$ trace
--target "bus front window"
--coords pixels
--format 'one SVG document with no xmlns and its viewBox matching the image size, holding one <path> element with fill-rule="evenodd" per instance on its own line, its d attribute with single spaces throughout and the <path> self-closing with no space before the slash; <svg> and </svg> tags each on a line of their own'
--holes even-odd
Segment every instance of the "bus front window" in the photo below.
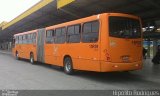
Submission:
<svg viewBox="0 0 160 96">
<path fill-rule="evenodd" d="M 140 23 L 138 19 L 134 19 L 125 17 L 109 17 L 109 33 L 111 37 L 124 38 L 141 38 L 141 34 Z"/>
</svg>

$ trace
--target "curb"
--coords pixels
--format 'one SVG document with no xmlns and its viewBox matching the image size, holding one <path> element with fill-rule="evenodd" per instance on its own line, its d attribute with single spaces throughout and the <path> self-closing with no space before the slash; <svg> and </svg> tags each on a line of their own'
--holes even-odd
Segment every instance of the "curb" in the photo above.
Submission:
<svg viewBox="0 0 160 96">
<path fill-rule="evenodd" d="M 4 51 L 0 50 L 0 54 L 3 54 L 12 55 L 12 52 L 10 51 Z"/>
</svg>

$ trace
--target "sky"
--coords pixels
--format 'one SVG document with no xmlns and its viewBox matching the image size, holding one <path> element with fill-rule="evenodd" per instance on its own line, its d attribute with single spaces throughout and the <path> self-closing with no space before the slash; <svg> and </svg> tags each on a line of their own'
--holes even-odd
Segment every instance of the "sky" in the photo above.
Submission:
<svg viewBox="0 0 160 96">
<path fill-rule="evenodd" d="M 31 7 L 40 1 L 42 0 L 0 0 L 0 23 L 4 21 L 7 21 L 8 22 L 15 18 L 19 15 L 24 12 Z"/>
</svg>

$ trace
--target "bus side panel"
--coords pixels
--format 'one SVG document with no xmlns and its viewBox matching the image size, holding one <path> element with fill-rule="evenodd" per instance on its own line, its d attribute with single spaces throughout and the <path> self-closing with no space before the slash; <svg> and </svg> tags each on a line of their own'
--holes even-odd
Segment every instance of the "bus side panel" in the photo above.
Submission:
<svg viewBox="0 0 160 96">
<path fill-rule="evenodd" d="M 63 66 L 63 62 L 65 54 L 66 55 L 71 55 L 67 53 L 67 50 L 72 51 L 70 50 L 73 50 L 68 48 L 68 44 L 55 44 L 53 49 L 54 51 L 53 50 L 54 59 L 54 63 L 59 66 Z M 71 58 L 72 58 L 72 57 L 71 56 Z"/>
<path fill-rule="evenodd" d="M 76 44 L 57 44 L 45 45 L 45 59 L 46 63 L 55 65 L 59 66 L 63 66 L 64 57 L 66 56 L 70 56 L 72 60 L 73 64 L 73 68 L 76 69 L 80 70 L 95 71 L 100 71 L 100 67 L 99 56 L 98 54 L 99 50 L 100 49 L 96 48 L 91 49 L 90 47 L 93 43 L 84 44 L 82 43 L 78 43 Z M 98 43 L 94 43 L 94 45 L 98 45 Z"/>
<path fill-rule="evenodd" d="M 99 55 L 99 48 L 92 48 L 89 46 L 94 45 L 98 46 L 100 44 L 96 43 L 76 43 L 78 44 L 74 43 L 76 44 L 66 44 L 66 46 L 62 47 L 62 45 L 59 51 L 59 52 L 63 52 L 60 54 L 63 54 L 65 57 L 65 55 L 69 55 L 71 57 L 73 64 L 73 68 L 76 69 L 81 70 L 94 71 L 98 71 L 100 70 Z M 58 58 L 58 60 L 62 60 L 63 62 L 63 58 Z M 61 62 L 62 64 L 64 63 L 62 62 Z"/>
<path fill-rule="evenodd" d="M 63 59 L 64 55 L 62 54 L 65 54 L 66 44 L 45 44 L 45 63 L 59 66 L 63 66 Z"/>
<path fill-rule="evenodd" d="M 30 58 L 30 52 L 32 49 L 32 45 L 30 44 L 23 44 L 23 58 L 28 59 Z"/>
<path fill-rule="evenodd" d="M 20 58 L 23 58 L 23 45 L 22 44 L 18 44 L 17 48 L 18 47 L 17 49 L 19 50 L 17 50 Z"/>
<path fill-rule="evenodd" d="M 54 51 L 53 46 L 55 45 L 51 44 L 45 44 L 44 46 L 45 54 L 44 52 L 45 63 L 50 64 L 54 64 L 54 63 L 53 60 L 54 62 L 53 49 Z"/>
<path fill-rule="evenodd" d="M 30 49 L 31 49 L 29 45 L 27 44 L 23 44 L 22 47 L 23 52 L 22 50 L 23 54 L 23 58 L 25 59 L 29 59 L 28 54 L 27 54 Z"/>
</svg>

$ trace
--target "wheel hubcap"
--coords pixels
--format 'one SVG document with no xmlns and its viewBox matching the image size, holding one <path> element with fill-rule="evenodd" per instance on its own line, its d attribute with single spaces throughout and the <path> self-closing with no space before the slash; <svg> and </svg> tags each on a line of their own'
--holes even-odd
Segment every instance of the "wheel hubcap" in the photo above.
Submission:
<svg viewBox="0 0 160 96">
<path fill-rule="evenodd" d="M 18 52 L 16 55 L 16 58 L 18 58 Z"/>
<path fill-rule="evenodd" d="M 67 61 L 66 64 L 65 68 L 67 69 L 65 70 L 69 72 L 71 69 L 71 65 L 70 61 Z"/>
<path fill-rule="evenodd" d="M 33 57 L 31 55 L 30 62 L 33 63 Z"/>
</svg>

